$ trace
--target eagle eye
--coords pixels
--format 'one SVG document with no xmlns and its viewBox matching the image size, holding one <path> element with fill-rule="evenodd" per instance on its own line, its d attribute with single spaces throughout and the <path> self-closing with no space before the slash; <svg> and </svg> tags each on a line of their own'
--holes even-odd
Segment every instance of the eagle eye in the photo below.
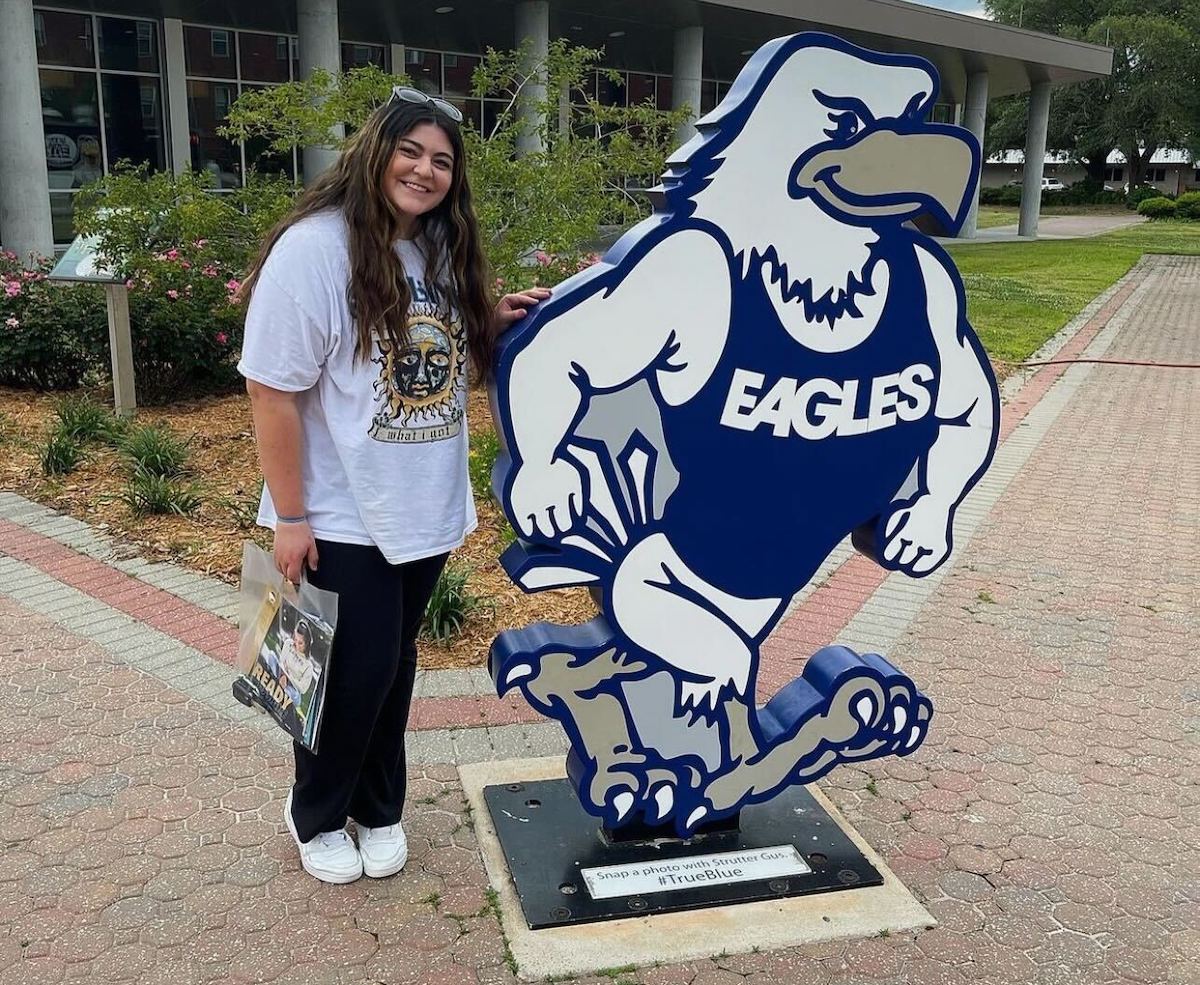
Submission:
<svg viewBox="0 0 1200 985">
<path fill-rule="evenodd" d="M 831 112 L 828 117 L 833 127 L 825 129 L 824 133 L 832 139 L 843 141 L 847 141 L 854 137 L 862 127 L 862 123 L 859 117 L 854 111 Z"/>
</svg>

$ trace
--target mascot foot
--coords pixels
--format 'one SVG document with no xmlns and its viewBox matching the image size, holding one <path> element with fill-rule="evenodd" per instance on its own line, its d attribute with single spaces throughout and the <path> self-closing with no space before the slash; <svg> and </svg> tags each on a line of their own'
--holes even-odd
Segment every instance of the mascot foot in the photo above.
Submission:
<svg viewBox="0 0 1200 985">
<path fill-rule="evenodd" d="M 698 779 L 693 770 L 687 770 L 683 776 L 659 762 L 655 763 L 646 754 L 632 751 L 615 752 L 596 763 L 593 770 L 584 770 L 576 783 L 581 798 L 590 811 L 603 819 L 606 826 L 615 828 L 629 822 L 639 815 L 644 822 L 651 825 L 663 823 L 672 815 L 678 799 L 688 794 Z M 568 762 L 568 772 L 574 780 L 581 762 L 572 755 Z"/>
<path fill-rule="evenodd" d="M 746 804 L 768 800 L 786 786 L 815 781 L 839 763 L 863 761 L 889 755 L 908 755 L 918 748 L 927 734 L 932 713 L 931 702 L 918 691 L 912 681 L 883 658 L 869 654 L 861 657 L 842 647 L 827 647 L 810 660 L 803 676 L 785 687 L 759 714 L 764 734 L 776 736 L 761 754 L 738 760 L 729 770 L 714 777 L 697 792 L 694 800 L 679 807 L 683 834 L 691 833 L 697 826 L 733 813 Z"/>
</svg>

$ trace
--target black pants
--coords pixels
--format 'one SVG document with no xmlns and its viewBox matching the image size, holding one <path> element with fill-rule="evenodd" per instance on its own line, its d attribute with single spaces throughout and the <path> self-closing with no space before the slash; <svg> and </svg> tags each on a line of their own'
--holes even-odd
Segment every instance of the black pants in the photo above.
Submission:
<svg viewBox="0 0 1200 985">
<path fill-rule="evenodd" d="M 341 828 L 349 817 L 371 828 L 399 822 L 406 793 L 405 733 L 417 664 L 416 639 L 424 613 L 447 554 L 398 565 L 389 564 L 377 548 L 318 540 L 319 568 L 309 573 L 310 583 L 339 595 L 338 621 L 332 645 L 323 717 L 316 755 L 294 743 L 296 782 L 293 797 L 293 816 L 299 838 L 305 842 L 319 833 Z"/>
</svg>

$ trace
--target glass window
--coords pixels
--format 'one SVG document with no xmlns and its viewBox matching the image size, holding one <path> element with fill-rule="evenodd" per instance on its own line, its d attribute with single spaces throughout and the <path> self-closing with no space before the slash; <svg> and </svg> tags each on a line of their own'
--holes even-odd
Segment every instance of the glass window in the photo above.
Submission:
<svg viewBox="0 0 1200 985">
<path fill-rule="evenodd" d="M 663 75 L 657 76 L 657 100 L 656 104 L 659 109 L 666 110 L 672 109 L 672 86 L 673 80 L 671 76 Z"/>
<path fill-rule="evenodd" d="M 716 82 L 712 80 L 702 80 L 701 87 L 701 101 L 700 114 L 703 115 L 712 110 L 715 106 L 717 101 L 716 92 Z"/>
<path fill-rule="evenodd" d="M 39 71 L 47 164 L 50 188 L 62 190 L 79 187 L 102 176 L 104 171 L 95 73 L 43 69 Z"/>
<path fill-rule="evenodd" d="M 151 169 L 160 170 L 165 169 L 165 145 L 159 80 L 131 75 L 102 74 L 102 82 L 107 149 L 110 166 L 121 160 L 150 164 Z"/>
<path fill-rule="evenodd" d="M 471 94 L 473 74 L 481 59 L 473 56 L 458 54 L 446 54 L 443 59 L 444 65 L 444 75 L 445 95 L 453 97 L 465 97 Z"/>
<path fill-rule="evenodd" d="M 626 105 L 626 95 L 627 87 L 624 74 L 621 75 L 615 80 L 602 70 L 598 75 L 597 101 L 602 105 L 622 107 Z"/>
<path fill-rule="evenodd" d="M 101 17 L 98 21 L 99 27 L 100 55 L 101 67 L 105 69 L 151 73 L 158 74 L 159 66 L 156 32 L 154 23 L 149 21 L 138 21 L 122 18 Z"/>
<path fill-rule="evenodd" d="M 263 82 L 285 82 L 290 80 L 290 45 L 288 36 L 238 32 L 241 79 Z"/>
<path fill-rule="evenodd" d="M 73 219 L 75 204 L 75 195 L 68 192 L 64 193 L 51 191 L 50 200 L 53 239 L 55 243 L 69 243 L 75 238 Z"/>
<path fill-rule="evenodd" d="M 91 16 L 57 11 L 39 10 L 35 12 L 35 33 L 38 63 L 43 64 L 93 68 L 95 64 Z"/>
<path fill-rule="evenodd" d="M 245 159 L 247 170 L 252 169 L 260 174 L 285 174 L 291 179 L 295 179 L 295 166 L 294 157 L 291 152 L 280 154 L 269 149 L 267 139 L 259 137 L 247 140 L 245 144 Z M 244 85 L 242 91 L 259 90 L 268 87 L 260 85 Z"/>
<path fill-rule="evenodd" d="M 463 127 L 471 127 L 477 132 L 481 132 L 482 122 L 482 105 L 479 99 L 451 98 L 447 100 L 457 107 L 463 114 Z"/>
<path fill-rule="evenodd" d="M 656 97 L 656 85 L 655 76 L 641 73 L 629 73 L 629 84 L 628 101 L 630 106 L 642 105 L 648 101 L 654 106 Z"/>
<path fill-rule="evenodd" d="M 495 128 L 502 114 L 508 105 L 507 101 L 485 100 L 483 104 L 482 133 L 485 137 L 491 134 Z"/>
<path fill-rule="evenodd" d="M 590 99 L 596 99 L 596 72 L 590 71 L 584 76 L 576 90 L 573 90 L 572 102 L 583 103 L 582 99 L 578 98 L 579 94 Z"/>
<path fill-rule="evenodd" d="M 405 49 L 405 72 L 413 80 L 415 87 L 429 94 L 438 94 L 442 93 L 441 68 L 441 53 L 416 49 Z"/>
<path fill-rule="evenodd" d="M 354 68 L 372 65 L 386 70 L 385 55 L 385 49 L 381 46 L 342 42 L 341 49 L 342 71 L 349 71 Z"/>
<path fill-rule="evenodd" d="M 193 76 L 236 79 L 236 64 L 231 31 L 211 28 L 188 26 L 184 27 L 186 74 Z"/>
<path fill-rule="evenodd" d="M 237 85 L 233 83 L 188 80 L 189 139 L 193 170 L 208 170 L 216 179 L 215 188 L 238 188 L 241 184 L 241 154 L 238 146 L 217 134 L 215 129 L 224 121 L 230 106 L 237 96 Z"/>
</svg>

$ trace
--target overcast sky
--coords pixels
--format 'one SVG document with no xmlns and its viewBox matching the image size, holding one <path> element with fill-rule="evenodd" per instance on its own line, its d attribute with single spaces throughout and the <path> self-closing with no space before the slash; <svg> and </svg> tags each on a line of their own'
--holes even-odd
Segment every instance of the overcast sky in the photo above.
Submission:
<svg viewBox="0 0 1200 985">
<path fill-rule="evenodd" d="M 977 0 L 913 0 L 913 2 L 921 3 L 928 6 L 933 6 L 958 12 L 982 16 L 982 3 Z"/>
</svg>

